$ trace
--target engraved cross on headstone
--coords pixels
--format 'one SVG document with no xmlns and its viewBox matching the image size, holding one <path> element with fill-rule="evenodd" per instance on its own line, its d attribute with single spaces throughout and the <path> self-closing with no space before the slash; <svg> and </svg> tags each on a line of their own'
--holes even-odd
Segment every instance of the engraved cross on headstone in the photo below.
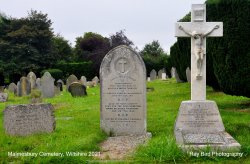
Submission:
<svg viewBox="0 0 250 164">
<path fill-rule="evenodd" d="M 119 63 L 121 66 L 121 73 L 124 73 L 125 71 L 125 64 L 127 63 L 126 60 L 125 61 L 123 57 L 119 62 Z"/>
<path fill-rule="evenodd" d="M 198 101 L 202 101 L 206 100 L 206 37 L 223 37 L 223 22 L 206 22 L 206 4 L 193 4 L 191 14 L 191 22 L 180 22 L 176 23 L 175 28 L 175 37 L 191 37 L 191 100 Z"/>
</svg>

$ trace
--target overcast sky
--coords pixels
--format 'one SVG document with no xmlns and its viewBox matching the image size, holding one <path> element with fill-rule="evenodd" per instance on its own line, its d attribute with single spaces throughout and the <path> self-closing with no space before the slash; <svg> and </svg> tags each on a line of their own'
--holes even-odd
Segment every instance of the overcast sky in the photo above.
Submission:
<svg viewBox="0 0 250 164">
<path fill-rule="evenodd" d="M 75 45 L 75 38 L 82 35 L 86 32 L 95 32 L 107 37 L 112 34 L 125 28 L 125 35 L 141 50 L 145 44 L 153 41 L 154 40 L 158 40 L 165 51 L 169 52 L 170 45 L 173 45 L 176 40 L 174 36 L 174 23 L 191 11 L 191 4 L 201 4 L 205 2 L 205 0 L 0 0 L 0 12 L 12 17 L 18 18 L 27 16 L 27 14 L 31 9 L 40 11 L 43 13 L 47 13 L 49 18 L 53 23 L 52 27 L 53 27 L 55 34 L 59 33 L 73 45 Z"/>
</svg>

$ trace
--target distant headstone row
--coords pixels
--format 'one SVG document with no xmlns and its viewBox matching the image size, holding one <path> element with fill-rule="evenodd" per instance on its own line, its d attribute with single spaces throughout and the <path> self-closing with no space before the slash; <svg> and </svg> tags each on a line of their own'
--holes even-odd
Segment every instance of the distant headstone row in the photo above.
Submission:
<svg viewBox="0 0 250 164">
<path fill-rule="evenodd" d="M 157 78 L 162 80 L 166 80 L 168 77 L 166 73 L 166 71 L 165 68 L 161 69 L 158 71 L 158 76 L 157 73 L 154 69 L 150 72 L 150 77 L 148 77 L 148 81 L 152 81 L 157 79 Z"/>
<path fill-rule="evenodd" d="M 17 84 L 13 83 L 12 83 L 8 86 L 8 90 L 18 96 L 26 96 L 30 94 L 32 90 L 40 90 L 42 94 L 42 97 L 47 98 L 51 98 L 55 96 L 56 95 L 60 94 L 60 91 L 63 91 L 63 87 L 64 83 L 63 81 L 59 79 L 56 83 L 56 85 L 54 85 L 55 81 L 54 79 L 49 72 L 45 72 L 43 76 L 41 78 L 37 78 L 34 72 L 30 72 L 27 76 L 28 77 L 21 77 Z M 87 85 L 89 87 L 97 86 L 99 82 L 99 80 L 97 76 L 94 77 L 91 82 L 88 82 L 85 76 L 82 76 L 80 80 L 79 81 L 75 75 L 70 75 L 66 81 L 66 91 L 72 83 L 75 83 L 71 87 L 70 92 L 73 97 L 87 95 L 86 89 Z M 6 98 L 6 94 L 2 94 L 1 96 L 3 102 Z M 79 85 L 77 85 L 75 84 L 77 81 Z M 80 93 L 81 91 L 82 89 L 82 93 Z M 81 85 L 83 86 L 79 87 Z M 79 89 L 78 91 L 76 90 Z"/>
<path fill-rule="evenodd" d="M 158 71 L 158 76 L 157 73 L 154 69 L 150 72 L 150 76 L 147 79 L 147 81 L 152 81 L 157 79 L 157 78 L 162 80 L 166 80 L 168 77 L 166 73 L 166 71 L 165 68 L 162 69 Z M 183 82 L 179 77 L 178 73 L 175 67 L 172 67 L 171 70 L 171 77 L 174 78 L 175 78 L 178 83 Z M 188 82 L 191 82 L 191 72 L 189 67 L 187 67 L 186 72 L 186 77 Z"/>
<path fill-rule="evenodd" d="M 74 75 L 73 74 L 69 76 L 66 81 L 66 87 L 67 91 L 69 91 L 73 97 L 79 97 L 87 95 L 86 89 L 87 85 L 89 87 L 97 86 L 99 82 L 99 80 L 97 76 L 94 77 L 91 82 L 88 82 L 85 76 L 81 76 L 80 80 L 78 80 L 78 78 Z"/>
</svg>

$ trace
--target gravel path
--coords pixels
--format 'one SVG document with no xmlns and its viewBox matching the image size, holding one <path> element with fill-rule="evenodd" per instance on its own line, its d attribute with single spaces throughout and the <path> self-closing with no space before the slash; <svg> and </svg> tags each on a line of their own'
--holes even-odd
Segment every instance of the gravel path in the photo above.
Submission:
<svg viewBox="0 0 250 164">
<path fill-rule="evenodd" d="M 146 143 L 146 142 L 150 137 L 151 139 L 151 133 L 147 133 L 146 135 L 140 136 L 132 136 L 134 135 L 128 136 L 123 136 L 109 137 L 108 139 L 101 143 L 101 157 L 100 155 L 99 159 L 110 160 L 108 159 L 115 160 L 121 160 L 125 158 L 135 150 L 138 145 Z"/>
</svg>

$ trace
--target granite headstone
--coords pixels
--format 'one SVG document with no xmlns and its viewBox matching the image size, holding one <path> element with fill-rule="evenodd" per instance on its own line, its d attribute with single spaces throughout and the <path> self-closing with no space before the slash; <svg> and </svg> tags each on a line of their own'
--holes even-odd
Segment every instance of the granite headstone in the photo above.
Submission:
<svg viewBox="0 0 250 164">
<path fill-rule="evenodd" d="M 78 78 L 74 75 L 73 74 L 69 76 L 66 81 L 66 88 L 68 92 L 68 88 L 70 84 L 74 82 L 78 82 Z"/>
<path fill-rule="evenodd" d="M 186 72 L 186 77 L 188 82 L 190 83 L 191 81 L 191 72 L 189 67 L 187 67 Z"/>
<path fill-rule="evenodd" d="M 153 69 L 150 73 L 150 78 L 152 81 L 156 79 L 157 77 L 157 72 Z"/>
<path fill-rule="evenodd" d="M 41 90 L 41 78 L 37 78 L 36 81 L 36 89 Z"/>
<path fill-rule="evenodd" d="M 63 91 L 63 86 L 64 84 L 62 80 L 60 78 L 57 82 L 56 86 L 60 88 L 60 91 Z"/>
<path fill-rule="evenodd" d="M 177 68 L 173 67 L 171 69 L 171 78 L 175 78 L 175 73 L 176 69 Z"/>
<path fill-rule="evenodd" d="M 163 68 L 159 70 L 158 73 L 158 79 L 162 79 L 162 74 L 165 73 L 166 73 L 165 68 Z"/>
<path fill-rule="evenodd" d="M 54 97 L 55 93 L 54 86 L 54 79 L 49 72 L 45 72 L 43 76 L 41 78 L 41 87 L 42 97 L 46 98 L 50 98 Z"/>
<path fill-rule="evenodd" d="M 68 90 L 71 94 L 73 98 L 74 97 L 80 97 L 85 96 L 87 95 L 86 88 L 82 83 L 78 82 L 74 82 L 70 84 Z"/>
<path fill-rule="evenodd" d="M 145 65 L 140 55 L 133 51 L 130 47 L 122 45 L 115 48 L 110 51 L 104 58 L 101 64 L 100 71 L 101 93 L 101 127 L 107 134 L 115 136 L 124 135 L 142 135 L 146 134 L 146 79 L 146 70 Z"/>
<path fill-rule="evenodd" d="M 94 86 L 97 86 L 99 82 L 99 79 L 96 75 L 92 80 Z"/>
<path fill-rule="evenodd" d="M 87 80 L 85 76 L 81 76 L 80 81 L 83 85 L 87 86 Z"/>
<path fill-rule="evenodd" d="M 25 96 L 30 94 L 31 92 L 31 85 L 29 80 L 25 77 L 21 77 L 20 81 L 17 86 L 17 94 L 18 92 L 17 96 Z"/>
<path fill-rule="evenodd" d="M 31 89 L 35 89 L 36 85 L 36 76 L 34 72 L 29 72 L 27 76 L 27 78 L 30 82 L 31 86 Z"/>
<path fill-rule="evenodd" d="M 8 87 L 9 92 L 15 93 L 16 95 L 17 91 L 17 85 L 14 83 L 10 83 Z"/>
<path fill-rule="evenodd" d="M 3 112 L 4 127 L 7 134 L 20 136 L 24 136 L 32 134 L 45 132 L 48 133 L 52 132 L 56 129 L 55 128 L 54 107 L 50 104 L 31 104 L 25 105 L 27 104 L 24 105 L 13 105 L 7 106 Z"/>
<path fill-rule="evenodd" d="M 6 93 L 0 93 L 0 102 L 6 102 L 8 99 L 8 94 Z"/>
</svg>

